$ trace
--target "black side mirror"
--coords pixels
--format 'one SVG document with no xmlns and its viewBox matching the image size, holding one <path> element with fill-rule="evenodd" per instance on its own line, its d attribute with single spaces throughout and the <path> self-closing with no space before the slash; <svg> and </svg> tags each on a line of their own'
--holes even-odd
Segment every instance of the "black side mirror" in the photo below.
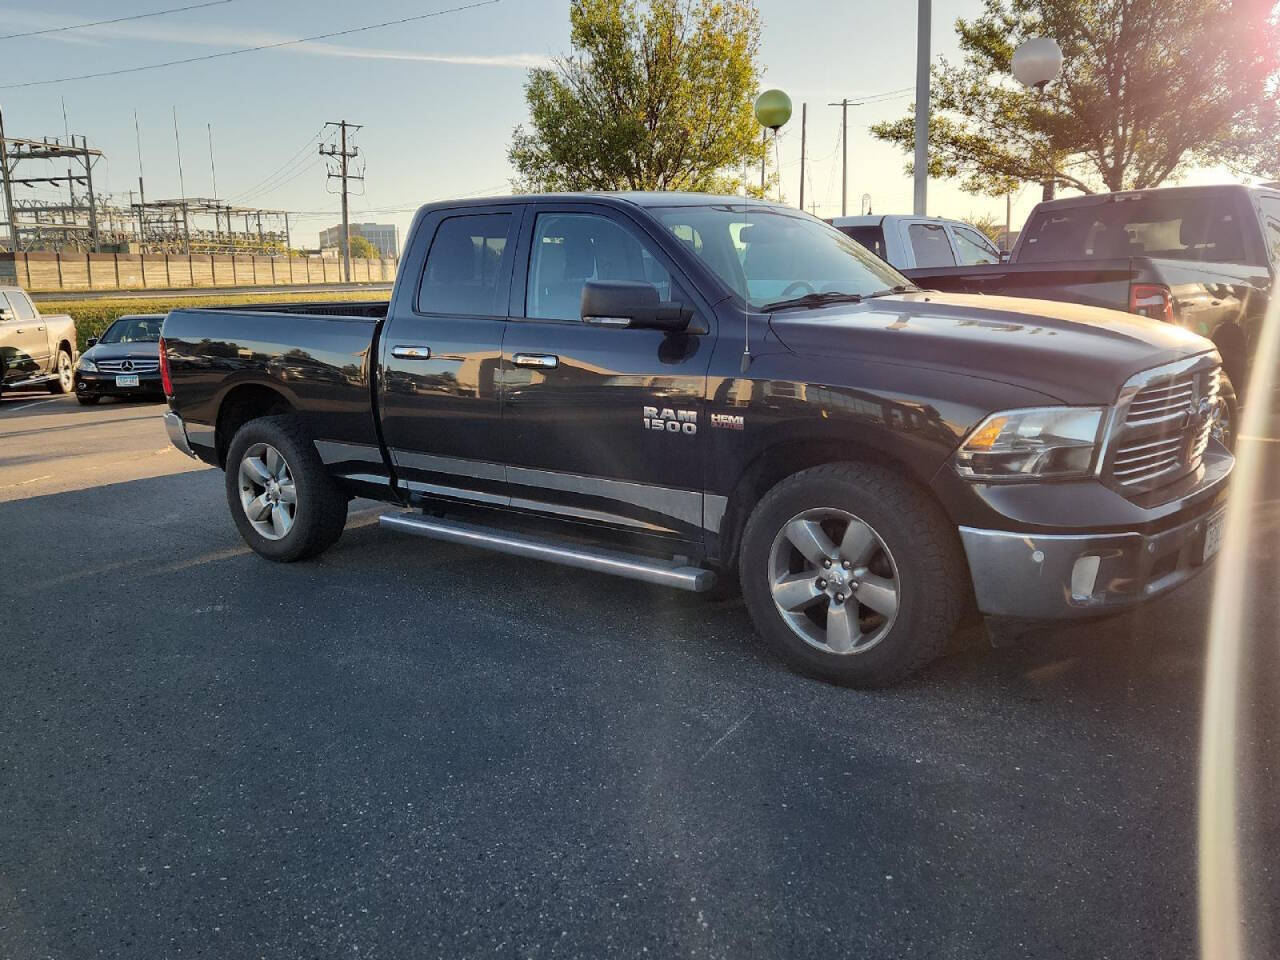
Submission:
<svg viewBox="0 0 1280 960">
<path fill-rule="evenodd" d="M 678 301 L 661 301 L 658 289 L 651 284 L 633 281 L 589 281 L 584 284 L 581 299 L 581 318 L 584 323 L 608 327 L 656 329 L 671 332 L 684 331 L 693 317 L 693 310 Z"/>
<path fill-rule="evenodd" d="M 1011 252 L 1008 250 L 999 250 L 999 263 L 1008 263 L 1011 259 Z"/>
<path fill-rule="evenodd" d="M 95 337 L 87 338 L 86 345 L 86 349 L 91 348 L 99 342 L 99 338 Z"/>
</svg>

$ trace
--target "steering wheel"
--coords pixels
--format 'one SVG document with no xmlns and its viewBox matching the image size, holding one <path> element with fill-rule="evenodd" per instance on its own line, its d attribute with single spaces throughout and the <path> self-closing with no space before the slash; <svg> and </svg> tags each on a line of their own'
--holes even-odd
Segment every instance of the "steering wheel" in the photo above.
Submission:
<svg viewBox="0 0 1280 960">
<path fill-rule="evenodd" d="M 782 300 L 789 299 L 792 292 L 803 287 L 807 294 L 812 294 L 816 292 L 814 287 L 809 283 L 802 280 L 791 282 L 782 292 L 777 299 Z"/>
</svg>

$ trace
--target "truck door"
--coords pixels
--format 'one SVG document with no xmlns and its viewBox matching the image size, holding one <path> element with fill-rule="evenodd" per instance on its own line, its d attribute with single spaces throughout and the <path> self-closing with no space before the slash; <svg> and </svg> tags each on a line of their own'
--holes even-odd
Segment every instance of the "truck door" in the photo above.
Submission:
<svg viewBox="0 0 1280 960">
<path fill-rule="evenodd" d="M 0 293 L 0 362 L 3 366 L 4 383 L 20 382 L 47 373 L 50 365 L 50 351 L 46 326 L 26 299 L 25 295 L 17 293 L 7 294 Z"/>
<path fill-rule="evenodd" d="M 493 205 L 432 212 L 419 225 L 401 273 L 380 344 L 379 399 L 383 436 L 401 482 L 412 492 L 484 502 L 504 502 L 500 444 L 500 399 L 497 385 L 515 245 L 523 209 L 522 205 Z"/>
<path fill-rule="evenodd" d="M 502 354 L 503 426 L 509 489 L 513 506 L 700 542 L 702 538 L 703 460 L 707 442 L 703 399 L 715 320 L 701 307 L 690 332 L 671 334 L 653 330 L 600 327 L 581 323 L 580 304 L 583 285 L 591 279 L 637 281 L 658 286 L 660 299 L 696 304 L 672 260 L 642 229 L 621 214 L 602 206 L 566 204 L 531 207 L 523 232 L 511 320 Z"/>
</svg>

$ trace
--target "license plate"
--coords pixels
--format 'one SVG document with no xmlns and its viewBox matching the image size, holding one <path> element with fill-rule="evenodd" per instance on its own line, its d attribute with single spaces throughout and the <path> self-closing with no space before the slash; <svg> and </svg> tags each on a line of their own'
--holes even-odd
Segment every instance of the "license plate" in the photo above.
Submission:
<svg viewBox="0 0 1280 960">
<path fill-rule="evenodd" d="M 118 387 L 139 387 L 139 376 L 135 374 L 133 375 L 117 375 L 115 378 L 115 385 Z"/>
<path fill-rule="evenodd" d="M 1226 513 L 1220 513 L 1209 520 L 1206 530 L 1202 562 L 1206 562 L 1219 552 L 1221 548 L 1225 530 Z"/>
</svg>

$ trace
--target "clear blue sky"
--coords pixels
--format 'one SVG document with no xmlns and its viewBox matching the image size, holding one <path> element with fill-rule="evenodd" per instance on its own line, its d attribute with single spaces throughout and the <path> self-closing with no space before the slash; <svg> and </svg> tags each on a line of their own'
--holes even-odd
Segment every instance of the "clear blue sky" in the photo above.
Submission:
<svg viewBox="0 0 1280 960">
<path fill-rule="evenodd" d="M 366 195 L 353 199 L 352 219 L 408 224 L 413 208 L 426 200 L 508 191 L 506 148 L 512 128 L 526 118 L 522 87 L 527 67 L 568 49 L 567 0 L 502 0 L 490 6 L 318 43 L 100 79 L 0 90 L 7 135 L 39 138 L 63 135 L 63 98 L 70 129 L 106 153 L 95 187 L 120 197 L 137 183 L 138 164 L 133 117 L 137 110 L 148 199 L 180 195 L 172 111 L 177 106 L 187 197 L 212 195 L 207 123 L 212 125 L 219 199 L 303 212 L 295 221 L 294 244 L 314 245 L 318 229 L 337 221 L 338 198 L 327 191 L 323 164 L 316 155 L 315 135 L 325 121 L 345 119 L 365 125 L 357 140 L 366 162 Z M 758 0 L 764 27 L 765 83 L 791 93 L 797 114 L 779 142 L 785 196 L 795 203 L 799 184 L 799 104 L 809 102 L 809 199 L 817 198 L 819 216 L 840 213 L 839 111 L 827 102 L 907 88 L 914 84 L 915 3 L 866 0 Z M 0 41 L 6 67 L 0 82 L 10 84 L 141 65 L 330 32 L 455 6 L 466 0 L 365 0 L 233 0 L 203 9 L 113 25 Z M 910 213 L 912 192 L 900 152 L 870 138 L 868 124 L 900 115 L 913 98 L 909 95 L 850 111 L 850 213 L 869 192 L 876 213 Z M 15 33 L 187 5 L 200 0 L 46 0 L 41 4 L 0 4 L 0 33 Z M 1004 217 L 1004 200 L 966 196 L 950 183 L 930 185 L 930 213 L 963 218 L 972 213 Z M 976 13 L 981 0 L 943 0 L 935 4 L 934 55 L 956 57 L 953 20 Z M 1015 228 L 1038 197 L 1029 186 L 1014 204 Z"/>
</svg>

